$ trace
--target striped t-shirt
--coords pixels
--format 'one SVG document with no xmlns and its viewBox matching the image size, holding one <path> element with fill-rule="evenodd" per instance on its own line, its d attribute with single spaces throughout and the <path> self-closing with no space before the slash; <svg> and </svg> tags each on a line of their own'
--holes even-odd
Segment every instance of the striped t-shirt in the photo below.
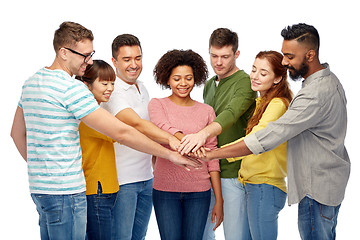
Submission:
<svg viewBox="0 0 360 240">
<path fill-rule="evenodd" d="M 30 190 L 31 193 L 49 194 L 72 194 L 82 192 L 86 190 L 84 175 L 82 169 L 82 156 L 81 152 L 78 128 L 81 119 L 99 107 L 92 94 L 83 83 L 69 76 L 65 71 L 42 68 L 25 82 L 23 88 L 19 106 L 23 109 L 26 126 L 27 142 L 27 160 Z"/>
</svg>

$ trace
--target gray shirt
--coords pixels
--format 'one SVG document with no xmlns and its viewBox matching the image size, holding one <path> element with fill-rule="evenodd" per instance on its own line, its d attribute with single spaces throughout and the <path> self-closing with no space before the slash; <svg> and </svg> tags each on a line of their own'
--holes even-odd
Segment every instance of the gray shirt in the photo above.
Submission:
<svg viewBox="0 0 360 240">
<path fill-rule="evenodd" d="M 337 206 L 342 202 L 344 195 L 350 172 L 350 161 L 344 143 L 347 125 L 347 120 L 346 99 L 344 90 L 338 79 L 330 70 L 328 64 L 324 64 L 325 69 L 316 72 L 304 80 L 303 87 L 294 98 L 285 114 L 275 122 L 269 123 L 266 128 L 251 135 L 244 139 L 246 145 L 254 154 L 258 154 L 271 150 L 287 140 L 288 201 L 288 205 L 300 202 L 306 195 L 310 195 L 314 199 L 323 204 L 331 206 Z"/>
</svg>

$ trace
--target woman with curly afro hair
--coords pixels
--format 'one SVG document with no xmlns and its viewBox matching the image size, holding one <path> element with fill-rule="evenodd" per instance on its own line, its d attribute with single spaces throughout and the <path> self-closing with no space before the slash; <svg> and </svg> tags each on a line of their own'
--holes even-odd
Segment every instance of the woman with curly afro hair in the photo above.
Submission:
<svg viewBox="0 0 360 240">
<path fill-rule="evenodd" d="M 212 183 L 216 199 L 216 203 L 213 209 L 212 219 L 217 221 L 216 227 L 221 224 L 223 217 L 223 202 L 221 193 L 219 160 L 204 162 L 201 168 L 197 169 L 192 168 L 188 171 L 175 165 L 168 160 L 157 157 L 154 165 L 153 200 L 154 208 L 161 239 L 202 239 L 203 234 L 209 210 L 210 200 L 210 188 Z M 148 107 L 150 120 L 159 127 L 180 139 L 187 134 L 197 132 L 212 122 L 215 117 L 215 112 L 209 105 L 193 100 L 190 95 L 194 85 L 201 85 L 207 80 L 208 72 L 206 64 L 200 55 L 191 50 L 172 50 L 162 56 L 155 67 L 154 74 L 156 82 L 164 88 L 170 88 L 173 93 L 167 98 L 155 98 L 151 100 Z M 205 145 L 206 148 L 215 149 L 217 145 L 217 138 L 213 137 L 208 139 Z"/>
</svg>

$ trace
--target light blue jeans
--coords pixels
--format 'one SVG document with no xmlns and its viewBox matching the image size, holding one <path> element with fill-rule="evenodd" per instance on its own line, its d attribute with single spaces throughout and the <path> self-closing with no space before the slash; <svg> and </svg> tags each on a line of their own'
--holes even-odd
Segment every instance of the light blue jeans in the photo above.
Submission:
<svg viewBox="0 0 360 240">
<path fill-rule="evenodd" d="M 334 240 L 336 236 L 336 231 L 337 219 L 340 205 L 336 206 L 330 206 L 324 205 L 309 197 L 304 197 L 300 202 L 298 206 L 298 228 L 302 239 L 311 240 Z"/>
<path fill-rule="evenodd" d="M 152 187 L 153 179 L 150 180 L 121 185 L 118 193 L 114 209 L 114 228 L 116 228 L 114 239 L 129 240 L 141 240 L 145 239 L 146 234 L 151 214 L 152 208 Z"/>
<path fill-rule="evenodd" d="M 242 230 L 240 227 L 239 228 L 242 215 L 244 214 L 242 208 L 244 204 L 244 190 L 237 178 L 221 178 L 221 182 L 222 194 L 224 202 L 223 208 L 224 212 L 224 217 L 223 224 L 225 239 L 228 240 L 238 240 L 241 234 Z"/>
<path fill-rule="evenodd" d="M 44 240 L 61 240 L 65 239 L 78 240 L 84 240 L 86 233 L 87 205 L 85 192 L 82 193 L 67 195 L 30 194 L 39 213 L 39 220 L 41 239 Z"/>
<path fill-rule="evenodd" d="M 287 194 L 278 188 L 274 186 L 266 184 L 253 184 L 247 183 L 242 185 L 245 192 L 241 211 L 243 213 L 240 225 L 241 233 L 238 237 L 238 239 L 247 240 L 276 240 L 278 231 L 278 215 L 285 205 Z"/>
</svg>

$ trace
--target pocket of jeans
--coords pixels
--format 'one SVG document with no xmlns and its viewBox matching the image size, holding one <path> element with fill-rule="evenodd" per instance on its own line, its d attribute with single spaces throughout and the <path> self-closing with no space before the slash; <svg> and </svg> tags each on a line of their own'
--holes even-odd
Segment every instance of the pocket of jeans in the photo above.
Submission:
<svg viewBox="0 0 360 240">
<path fill-rule="evenodd" d="M 337 207 L 324 205 L 320 205 L 320 211 L 321 217 L 331 221 L 336 215 L 337 213 Z"/>
<path fill-rule="evenodd" d="M 63 206 L 63 202 L 64 200 L 62 196 L 60 195 L 52 195 L 41 194 L 33 196 L 36 198 L 36 199 L 38 203 L 37 203 L 46 217 L 47 223 L 49 224 L 61 222 Z"/>
<path fill-rule="evenodd" d="M 285 205 L 286 199 L 287 194 L 278 188 L 274 186 L 273 185 L 274 202 L 274 207 L 278 209 L 279 211 L 282 210 Z"/>
</svg>

